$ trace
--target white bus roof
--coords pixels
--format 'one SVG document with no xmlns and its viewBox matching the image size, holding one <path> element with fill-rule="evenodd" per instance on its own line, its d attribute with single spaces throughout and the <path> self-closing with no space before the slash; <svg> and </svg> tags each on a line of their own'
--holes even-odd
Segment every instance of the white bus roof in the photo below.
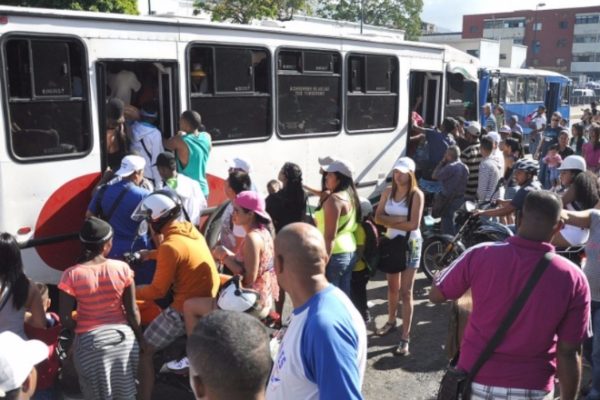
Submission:
<svg viewBox="0 0 600 400">
<path fill-rule="evenodd" d="M 516 75 L 539 76 L 545 76 L 562 77 L 568 80 L 568 77 L 556 72 L 547 70 L 535 69 L 529 69 L 507 68 L 489 68 L 488 70 L 491 72 L 497 71 L 504 75 Z"/>
<path fill-rule="evenodd" d="M 9 18 L 5 24 L 10 24 L 10 16 L 23 17 L 57 19 L 65 20 L 66 19 L 96 21 L 102 23 L 112 22 L 175 27 L 191 27 L 275 33 L 280 34 L 313 37 L 321 37 L 345 39 L 366 42 L 372 42 L 433 50 L 441 53 L 448 50 L 448 46 L 404 40 L 399 38 L 399 31 L 377 27 L 379 32 L 367 30 L 367 34 L 360 35 L 360 32 L 353 33 L 346 29 L 326 29 L 315 31 L 314 21 L 308 21 L 307 27 L 301 28 L 302 20 L 294 23 L 277 23 L 277 22 L 249 25 L 207 21 L 206 19 L 166 15 L 156 16 L 143 16 L 82 11 L 22 7 L 0 6 L 0 15 Z M 332 25 L 339 21 L 331 21 Z M 390 34 L 393 30 L 396 34 Z"/>
</svg>

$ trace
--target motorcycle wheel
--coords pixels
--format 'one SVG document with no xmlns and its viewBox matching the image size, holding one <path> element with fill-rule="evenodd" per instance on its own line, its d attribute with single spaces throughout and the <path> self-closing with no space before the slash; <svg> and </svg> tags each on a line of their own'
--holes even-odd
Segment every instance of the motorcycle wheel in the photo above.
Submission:
<svg viewBox="0 0 600 400">
<path fill-rule="evenodd" d="M 444 254 L 448 246 L 452 245 L 452 237 L 448 236 L 434 236 L 425 240 L 421 256 L 421 266 L 423 271 L 430 281 L 432 281 L 434 276 L 440 271 L 449 265 L 465 251 L 464 246 L 460 243 L 455 243 L 452 250 L 444 258 Z"/>
</svg>

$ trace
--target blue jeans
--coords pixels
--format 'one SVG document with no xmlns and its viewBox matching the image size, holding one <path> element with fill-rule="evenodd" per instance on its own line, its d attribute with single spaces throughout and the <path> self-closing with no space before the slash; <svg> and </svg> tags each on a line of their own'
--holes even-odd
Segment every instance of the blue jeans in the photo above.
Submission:
<svg viewBox="0 0 600 400">
<path fill-rule="evenodd" d="M 592 344 L 592 354 L 591 358 L 592 370 L 592 386 L 590 391 L 585 400 L 600 400 L 600 302 L 592 301 L 591 304 L 591 313 L 593 333 Z"/>
<path fill-rule="evenodd" d="M 454 215 L 457 210 L 462 206 L 465 201 L 464 196 L 461 195 L 453 199 L 450 204 L 445 214 L 441 218 L 441 228 L 443 234 L 454 235 L 456 234 L 456 228 L 454 222 Z"/>
<path fill-rule="evenodd" d="M 352 272 L 355 262 L 355 252 L 348 252 L 346 253 L 340 253 L 332 255 L 326 267 L 326 276 L 329 282 L 342 290 L 349 298 L 351 293 L 351 282 Z"/>
</svg>

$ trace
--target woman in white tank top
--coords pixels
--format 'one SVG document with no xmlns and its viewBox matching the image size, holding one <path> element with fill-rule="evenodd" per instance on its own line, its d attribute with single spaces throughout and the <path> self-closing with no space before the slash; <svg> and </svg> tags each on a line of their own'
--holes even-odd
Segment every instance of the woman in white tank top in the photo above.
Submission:
<svg viewBox="0 0 600 400">
<path fill-rule="evenodd" d="M 415 164 L 413 160 L 407 157 L 402 157 L 394 164 L 392 186 L 386 189 L 383 193 L 375 214 L 375 222 L 387 228 L 386 236 L 391 239 L 399 235 L 406 236 L 409 231 L 407 262 L 406 266 L 398 265 L 398 272 L 387 273 L 388 289 L 388 320 L 384 326 L 376 330 L 376 334 L 382 336 L 396 329 L 396 316 L 399 298 L 402 298 L 402 319 L 403 323 L 401 336 L 399 344 L 395 351 L 396 355 L 408 355 L 413 309 L 413 300 L 412 296 L 415 274 L 420 264 L 422 239 L 420 229 L 420 222 L 423 214 L 424 198 L 423 192 L 418 188 L 415 173 Z M 409 214 L 409 201 L 410 203 L 410 218 Z"/>
</svg>

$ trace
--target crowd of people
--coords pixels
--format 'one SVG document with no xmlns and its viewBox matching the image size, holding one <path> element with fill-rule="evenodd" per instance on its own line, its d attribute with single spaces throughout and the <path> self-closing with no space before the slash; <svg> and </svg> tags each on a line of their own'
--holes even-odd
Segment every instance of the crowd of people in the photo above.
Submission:
<svg viewBox="0 0 600 400">
<path fill-rule="evenodd" d="M 367 283 L 377 264 L 386 275 L 388 316 L 383 326 L 373 326 L 374 335 L 387 336 L 396 330 L 398 307 L 403 321 L 393 352 L 399 356 L 410 356 L 414 280 L 420 264 L 423 241 L 421 222 L 426 214 L 439 215 L 441 232 L 456 233 L 455 213 L 468 199 L 481 205 L 474 215 L 509 225 L 516 235 L 503 244 L 483 244 L 468 250 L 436 279 L 429 296 L 434 303 L 458 298 L 471 289 L 474 306 L 463 340 L 458 366 L 468 372 L 541 257 L 559 247 L 586 246 L 587 261 L 583 270 L 558 256 L 554 256 L 513 329 L 473 381 L 472 398 L 493 398 L 499 393 L 509 393 L 508 398 L 546 399 L 552 394 L 556 370 L 564 398 L 575 398 L 579 383 L 578 348 L 587 338 L 593 374 L 588 400 L 600 399 L 600 180 L 600 120 L 586 117 L 569 130 L 557 112 L 547 125 L 543 106 L 529 118 L 529 137 L 513 115 L 505 125 L 504 110 L 487 103 L 483 109 L 486 123 L 445 118 L 439 129 L 412 125 L 410 141 L 428 155 L 416 162 L 409 156 L 399 158 L 391 167 L 391 184 L 383 190 L 376 208 L 358 195 L 352 163 L 332 155 L 314 160 L 322 178 L 319 187 L 306 186 L 300 166 L 288 161 L 268 183 L 266 199 L 251 180 L 251 162 L 241 157 L 231 160 L 224 187 L 227 202 L 220 220 L 218 243 L 211 248 L 199 229 L 209 190 L 205 172 L 212 146 L 198 113 L 186 110 L 180 117 L 181 132 L 165 141 L 156 127 L 157 110 L 150 102 L 138 110 L 124 107 L 119 99 L 111 99 L 107 106 L 108 170 L 95 191 L 79 234 L 82 250 L 79 259 L 62 273 L 58 316 L 50 312 L 47 290 L 27 279 L 16 240 L 9 233 L 0 236 L 0 398 L 56 399 L 58 365 L 54 348 L 61 328 L 75 334 L 69 355 L 76 368 L 80 390 L 86 399 L 150 399 L 155 385 L 154 355 L 187 335 L 186 357 L 167 364 L 171 369 L 189 369 L 190 383 L 197 398 L 226 399 L 342 398 L 359 400 L 366 361 L 367 325 L 374 323 L 368 307 Z M 282 314 L 286 296 L 294 308 L 273 341 L 265 334 L 265 319 Z M 418 182 L 434 180 L 438 190 L 431 202 Z M 14 348 L 32 348 L 31 356 L 11 365 Z M 315 210 L 307 205 L 310 194 L 319 198 Z M 379 252 L 376 262 L 372 256 L 373 240 Z M 44 384 L 35 390 L 42 370 Z M 595 336 L 587 336 L 590 320 Z M 44 368 L 34 366 L 49 357 Z"/>
</svg>

